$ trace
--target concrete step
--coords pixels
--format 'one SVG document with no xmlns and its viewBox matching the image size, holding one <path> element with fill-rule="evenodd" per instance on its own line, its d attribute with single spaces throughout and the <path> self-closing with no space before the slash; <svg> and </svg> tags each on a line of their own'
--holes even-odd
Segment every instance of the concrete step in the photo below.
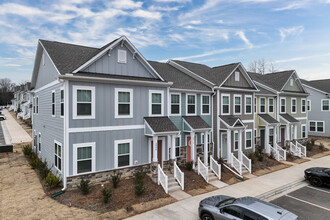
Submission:
<svg viewBox="0 0 330 220">
<path fill-rule="evenodd" d="M 172 192 L 181 190 L 181 188 L 178 184 L 173 186 L 168 186 L 168 192 Z"/>
<path fill-rule="evenodd" d="M 216 175 L 212 175 L 212 177 L 210 174 L 208 180 L 210 181 L 208 182 L 218 180 L 218 177 Z"/>
</svg>

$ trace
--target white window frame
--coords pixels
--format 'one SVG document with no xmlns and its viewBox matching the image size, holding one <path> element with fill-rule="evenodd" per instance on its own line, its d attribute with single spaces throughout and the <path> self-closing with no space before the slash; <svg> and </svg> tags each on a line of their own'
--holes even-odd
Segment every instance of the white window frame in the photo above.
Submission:
<svg viewBox="0 0 330 220">
<path fill-rule="evenodd" d="M 284 113 L 286 113 L 286 102 L 286 97 L 281 97 L 280 100 L 280 113 Z M 282 100 L 284 100 L 285 101 L 284 104 L 284 109 L 285 111 L 283 112 L 282 109 Z"/>
<path fill-rule="evenodd" d="M 180 116 L 181 114 L 181 93 L 170 93 L 170 107 L 169 111 L 170 109 L 170 114 L 168 115 L 173 116 Z M 172 103 L 171 99 L 172 101 L 171 96 L 174 95 L 179 95 L 179 105 L 178 103 L 179 107 L 179 113 L 174 113 L 173 115 L 172 111 L 171 106 L 172 108 Z M 177 105 L 177 103 L 174 104 Z"/>
<path fill-rule="evenodd" d="M 253 143 L 253 133 L 252 129 L 246 129 L 245 132 L 245 149 L 252 149 Z M 251 147 L 247 147 L 247 137 L 246 139 L 247 135 L 246 136 L 247 132 L 250 132 L 251 134 Z"/>
<path fill-rule="evenodd" d="M 268 97 L 268 113 L 274 113 L 274 98 L 272 98 Z M 270 99 L 271 100 L 273 101 L 272 108 L 273 106 L 273 111 L 270 111 L 270 105 L 271 107 L 270 103 Z"/>
<path fill-rule="evenodd" d="M 54 154 L 57 158 L 57 166 L 56 166 L 54 161 L 54 166 L 56 169 L 57 170 L 61 173 L 63 172 L 61 171 L 62 169 L 63 169 L 62 165 L 61 163 L 61 166 L 61 170 L 59 168 L 58 167 L 59 162 L 58 160 L 60 157 L 61 161 L 61 162 L 62 163 L 62 159 L 63 151 L 62 143 L 58 142 L 59 141 L 54 140 L 54 145 L 56 144 L 58 144 L 56 145 L 61 147 L 61 156 L 58 156 L 58 149 L 57 147 L 57 152 L 54 152 Z"/>
<path fill-rule="evenodd" d="M 292 114 L 296 114 L 297 112 L 297 99 L 295 98 L 291 98 L 291 112 Z M 293 106 L 295 106 L 295 110 L 293 113 L 292 109 L 293 111 Z M 295 100 L 295 105 L 293 105 L 293 100 Z"/>
<path fill-rule="evenodd" d="M 197 94 L 189 93 L 187 93 L 186 96 L 186 115 L 197 115 Z M 195 113 L 188 113 L 188 96 L 194 96 L 195 98 Z"/>
<path fill-rule="evenodd" d="M 256 114 L 257 112 L 257 97 L 254 97 L 254 110 Z"/>
<path fill-rule="evenodd" d="M 236 94 L 234 94 L 233 103 L 233 114 L 236 115 L 241 115 L 242 113 L 242 95 Z M 237 97 L 241 98 L 240 99 L 240 112 L 238 113 L 235 112 L 235 106 L 236 108 L 235 99 Z"/>
<path fill-rule="evenodd" d="M 251 115 L 253 111 L 253 100 L 252 95 L 245 95 L 244 104 L 244 111 L 246 115 Z M 251 105 L 250 103 L 251 108 L 251 112 L 246 112 L 247 103 L 246 99 L 247 101 L 247 98 L 250 98 L 251 100 Z"/>
<path fill-rule="evenodd" d="M 266 113 L 267 110 L 265 109 L 267 108 L 266 101 L 267 101 L 266 97 L 259 97 L 259 113 Z M 261 101 L 263 98 L 265 100 L 264 104 L 265 102 L 264 106 L 264 110 L 266 111 L 261 111 L 261 106 L 262 108 Z"/>
<path fill-rule="evenodd" d="M 317 132 L 317 125 L 316 121 L 312 120 L 308 121 L 308 131 L 311 132 Z M 315 131 L 310 130 L 311 126 L 310 127 L 311 122 L 314 122 L 315 124 Z"/>
<path fill-rule="evenodd" d="M 230 94 L 224 94 L 226 93 L 222 94 L 221 95 L 221 115 L 230 115 L 230 109 L 231 111 L 230 105 L 231 103 L 230 98 Z M 226 97 L 224 96 L 228 97 L 228 102 L 229 100 L 228 107 L 228 113 L 224 113 L 223 110 L 223 97 Z"/>
<path fill-rule="evenodd" d="M 38 116 L 39 112 L 39 98 L 37 95 L 36 100 L 36 113 Z"/>
<path fill-rule="evenodd" d="M 240 72 L 239 71 L 235 71 L 235 81 L 240 81 Z"/>
<path fill-rule="evenodd" d="M 175 149 L 175 154 L 176 158 L 179 158 L 181 153 L 181 143 L 182 139 L 181 141 L 181 135 L 179 135 L 174 138 L 179 138 L 179 146 L 175 145 L 175 146 L 176 150 L 178 148 L 179 150 L 179 154 L 177 157 L 176 153 L 176 151 Z M 176 140 L 175 143 L 176 145 Z"/>
<path fill-rule="evenodd" d="M 330 99 L 321 99 L 321 111 L 328 112 L 326 111 L 330 111 Z M 328 101 L 329 105 L 329 110 L 323 110 L 323 101 Z"/>
<path fill-rule="evenodd" d="M 115 118 L 133 118 L 133 98 L 134 92 L 133 94 L 133 89 L 127 88 L 115 88 Z M 118 100 L 118 96 L 119 92 L 128 92 L 130 95 L 130 99 L 129 103 L 130 107 L 130 114 L 128 115 L 119 115 L 119 111 L 118 104 L 119 106 Z M 125 104 L 127 104 L 126 102 Z"/>
<path fill-rule="evenodd" d="M 302 98 L 301 101 L 301 113 L 306 113 L 307 105 L 307 103 L 306 98 Z M 303 101 L 305 101 L 305 111 L 303 111 Z"/>
<path fill-rule="evenodd" d="M 313 100 L 307 100 L 307 111 L 311 111 L 312 109 L 312 105 L 311 107 L 312 101 Z"/>
<path fill-rule="evenodd" d="M 65 107 L 64 102 L 65 104 L 64 100 L 65 102 L 65 94 L 63 86 L 60 90 L 60 118 L 64 118 L 65 112 Z M 62 102 L 62 97 L 61 97 L 62 95 L 62 91 L 63 93 L 63 100 Z M 62 113 L 62 104 L 63 106 L 63 116 Z"/>
<path fill-rule="evenodd" d="M 118 63 L 124 63 L 122 64 L 127 63 L 127 51 L 126 50 L 118 49 L 117 59 Z M 121 60 L 119 54 L 122 53 L 123 53 L 124 57 L 125 57 L 124 60 Z"/>
<path fill-rule="evenodd" d="M 149 116 L 163 116 L 164 114 L 164 91 L 162 90 L 149 90 Z M 161 95 L 161 114 L 152 114 L 152 94 L 154 93 L 160 93 Z"/>
<path fill-rule="evenodd" d="M 56 94 L 55 90 L 52 90 L 51 97 L 51 105 L 52 117 L 55 117 L 56 115 Z M 54 96 L 54 103 L 53 100 L 53 94 Z M 54 113 L 53 110 L 53 105 L 54 107 Z"/>
<path fill-rule="evenodd" d="M 325 133 L 325 121 L 316 121 L 316 125 L 315 123 L 316 128 L 316 132 L 321 133 Z M 323 126 L 323 131 L 318 131 L 318 127 L 317 123 L 322 123 L 323 124 L 322 128 Z"/>
<path fill-rule="evenodd" d="M 38 147 L 37 145 L 38 149 L 38 152 L 41 153 L 42 149 L 42 144 L 41 140 L 42 140 L 41 134 L 39 131 L 38 140 Z"/>
<path fill-rule="evenodd" d="M 91 142 L 87 143 L 79 143 L 73 144 L 73 175 L 75 175 L 86 174 L 95 172 L 96 168 L 96 151 L 95 153 L 96 148 L 95 147 L 96 143 L 94 142 Z M 84 147 L 92 147 L 92 160 L 91 164 L 92 168 L 92 171 L 78 174 L 77 169 L 78 168 L 77 163 L 78 161 L 77 156 L 78 148 L 82 148 Z"/>
<path fill-rule="evenodd" d="M 307 136 L 307 129 L 306 124 L 302 124 L 301 127 L 301 138 L 306 138 Z M 303 127 L 305 127 L 305 136 L 303 136 Z"/>
<path fill-rule="evenodd" d="M 73 98 L 72 96 L 73 102 L 73 119 L 95 119 L 95 101 L 96 103 L 95 96 L 95 87 L 93 86 L 77 86 L 75 85 L 71 88 L 73 88 Z M 91 90 L 91 115 L 85 116 L 81 116 L 77 115 L 77 103 L 78 105 L 77 98 L 77 90 Z"/>
<path fill-rule="evenodd" d="M 201 95 L 201 101 L 200 99 L 201 103 L 201 115 L 210 115 L 211 109 L 211 96 L 209 95 Z M 203 106 L 208 104 L 204 104 L 203 103 L 203 97 L 208 97 L 209 99 L 209 103 L 208 103 L 209 108 L 209 112 L 207 113 L 203 113 Z"/>
<path fill-rule="evenodd" d="M 293 80 L 294 79 L 290 78 L 290 86 L 293 86 Z"/>
<path fill-rule="evenodd" d="M 115 140 L 114 143 L 114 157 L 115 155 L 114 162 L 114 167 L 117 168 L 122 168 L 129 167 L 133 165 L 133 139 L 126 139 L 122 140 Z M 118 167 L 118 145 L 121 144 L 127 144 L 125 143 L 129 143 L 130 147 L 129 158 L 129 164 L 128 166 L 124 166 Z"/>
<path fill-rule="evenodd" d="M 237 130 L 235 131 L 234 132 L 234 151 L 238 151 L 239 147 L 239 135 Z M 235 147 L 235 142 L 236 142 L 235 138 L 235 134 L 237 134 L 238 139 L 237 140 L 238 145 L 237 143 L 237 150 Z"/>
</svg>

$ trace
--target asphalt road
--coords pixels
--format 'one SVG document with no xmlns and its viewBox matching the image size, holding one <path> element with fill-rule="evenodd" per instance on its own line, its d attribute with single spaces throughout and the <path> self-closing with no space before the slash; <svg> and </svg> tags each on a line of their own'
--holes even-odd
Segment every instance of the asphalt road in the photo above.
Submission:
<svg viewBox="0 0 330 220">
<path fill-rule="evenodd" d="M 298 216 L 300 220 L 325 220 L 330 219 L 330 188 L 326 187 L 321 187 L 317 188 L 309 185 L 309 186 L 304 187 L 297 190 L 289 193 L 271 201 L 271 203 L 275 204 L 294 213 Z"/>
</svg>

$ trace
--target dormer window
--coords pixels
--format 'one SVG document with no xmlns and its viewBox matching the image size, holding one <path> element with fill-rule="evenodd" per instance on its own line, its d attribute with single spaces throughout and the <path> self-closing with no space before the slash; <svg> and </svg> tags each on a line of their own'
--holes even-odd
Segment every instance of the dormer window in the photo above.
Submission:
<svg viewBox="0 0 330 220">
<path fill-rule="evenodd" d="M 239 77 L 240 75 L 238 71 L 236 71 L 235 74 L 235 81 L 239 81 Z"/>
<path fill-rule="evenodd" d="M 118 63 L 127 63 L 127 55 L 126 50 L 118 50 Z"/>
</svg>

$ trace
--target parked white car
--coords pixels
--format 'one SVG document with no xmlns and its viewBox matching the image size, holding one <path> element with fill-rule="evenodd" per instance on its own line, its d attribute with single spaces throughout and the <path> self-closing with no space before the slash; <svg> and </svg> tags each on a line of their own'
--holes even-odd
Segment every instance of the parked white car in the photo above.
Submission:
<svg viewBox="0 0 330 220">
<path fill-rule="evenodd" d="M 5 115 L 3 115 L 0 111 L 0 121 L 2 121 L 6 119 Z"/>
</svg>

